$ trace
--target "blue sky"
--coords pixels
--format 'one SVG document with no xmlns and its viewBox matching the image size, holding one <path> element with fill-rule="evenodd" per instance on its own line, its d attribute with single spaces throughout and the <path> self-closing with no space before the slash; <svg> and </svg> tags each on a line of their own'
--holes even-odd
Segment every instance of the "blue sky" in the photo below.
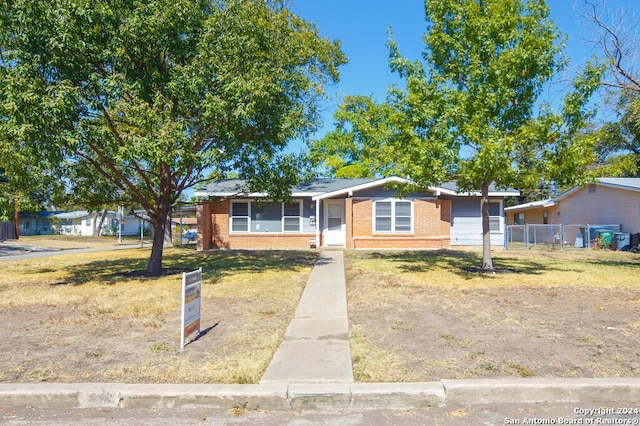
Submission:
<svg viewBox="0 0 640 426">
<path fill-rule="evenodd" d="M 292 0 L 291 10 L 304 19 L 315 23 L 323 36 L 342 41 L 342 49 L 350 62 L 341 68 L 341 81 L 329 89 L 332 99 L 325 107 L 324 126 L 315 134 L 316 139 L 333 128 L 332 114 L 345 95 L 374 95 L 379 102 L 385 99 L 388 85 L 400 81 L 388 69 L 388 51 L 385 44 L 387 40 L 386 30 L 391 27 L 401 53 L 409 59 L 419 59 L 423 48 L 422 38 L 425 28 L 423 0 Z M 552 104 L 560 102 L 572 69 L 582 64 L 597 51 L 589 40 L 593 38 L 579 15 L 582 11 L 583 0 L 548 0 L 552 18 L 563 33 L 568 35 L 566 55 L 570 58 L 571 64 L 560 81 L 548 87 L 546 94 Z M 633 11 L 638 9 L 638 0 L 606 0 L 605 12 L 614 15 L 622 8 Z"/>
</svg>

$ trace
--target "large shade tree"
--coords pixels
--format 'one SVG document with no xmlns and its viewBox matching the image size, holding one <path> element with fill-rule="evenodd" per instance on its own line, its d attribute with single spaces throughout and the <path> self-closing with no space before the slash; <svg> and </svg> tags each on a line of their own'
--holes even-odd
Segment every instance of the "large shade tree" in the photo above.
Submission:
<svg viewBox="0 0 640 426">
<path fill-rule="evenodd" d="M 284 2 L 264 0 L 118 0 L 100 1 L 0 0 L 0 139 L 7 149 L 25 157 L 26 163 L 60 165 L 88 170 L 74 175 L 89 176 L 96 173 L 113 185 L 113 191 L 122 194 L 121 202 L 140 205 L 148 213 L 155 234 L 147 272 L 161 274 L 164 230 L 171 210 L 185 189 L 234 169 L 255 188 L 281 197 L 297 176 L 299 161 L 295 156 L 281 153 L 291 139 L 306 136 L 318 123 L 317 103 L 327 83 L 337 81 L 339 65 L 345 62 L 339 43 L 321 37 L 316 27 L 291 13 Z"/>
<path fill-rule="evenodd" d="M 566 97 L 564 109 L 560 115 L 545 106 L 538 115 L 539 99 L 545 85 L 562 66 L 560 56 L 562 37 L 549 15 L 549 9 L 543 0 L 425 0 L 425 9 L 428 31 L 424 37 L 425 48 L 422 61 L 410 61 L 402 56 L 396 42 L 390 41 L 391 68 L 406 80 L 406 90 L 395 89 L 391 94 L 391 101 L 400 113 L 395 116 L 399 137 L 392 139 L 397 157 L 395 161 L 402 164 L 406 175 L 423 187 L 438 183 L 447 178 L 455 178 L 463 191 L 480 190 L 483 240 L 483 269 L 492 270 L 489 212 L 489 187 L 493 184 L 502 187 L 517 185 L 527 187 L 538 185 L 543 175 L 550 179 L 572 180 L 580 177 L 583 167 L 592 161 L 591 150 L 594 142 L 589 138 L 575 136 L 584 123 L 586 101 L 597 85 L 597 74 L 575 82 L 575 89 Z"/>
<path fill-rule="evenodd" d="M 336 114 L 336 129 L 311 147 L 316 162 L 335 174 L 346 171 L 369 177 L 377 166 L 377 174 L 391 173 L 410 178 L 418 189 L 440 184 L 447 180 L 456 180 L 462 191 L 480 191 L 483 241 L 483 269 L 492 270 L 488 190 L 492 184 L 501 187 L 512 186 L 529 190 L 552 185 L 563 186 L 587 180 L 589 176 L 587 168 L 594 160 L 595 135 L 584 130 L 592 113 L 587 107 L 591 94 L 598 88 L 603 69 L 592 65 L 572 83 L 559 112 L 542 102 L 540 97 L 546 84 L 564 64 L 561 58 L 562 36 L 549 17 L 549 9 L 543 0 L 425 0 L 425 12 L 428 30 L 424 37 L 425 49 L 421 60 L 412 61 L 402 56 L 396 42 L 390 37 L 390 66 L 406 83 L 405 88 L 391 87 L 386 103 L 376 104 L 371 98 L 358 96 L 347 98 Z"/>
<path fill-rule="evenodd" d="M 396 173 L 394 165 L 388 161 L 390 153 L 386 151 L 392 148 L 388 142 L 396 131 L 391 119 L 395 111 L 389 103 L 376 103 L 372 97 L 357 95 L 344 98 L 344 103 L 334 112 L 335 124 L 336 128 L 328 133 L 322 138 L 313 142 L 310 146 L 310 158 L 312 163 L 328 174 L 340 178 L 369 178 L 381 175 L 388 175 Z"/>
</svg>

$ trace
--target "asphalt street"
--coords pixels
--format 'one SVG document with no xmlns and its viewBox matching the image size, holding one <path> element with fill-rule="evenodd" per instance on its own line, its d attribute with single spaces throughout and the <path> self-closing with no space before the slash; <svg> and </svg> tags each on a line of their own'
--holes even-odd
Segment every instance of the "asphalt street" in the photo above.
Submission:
<svg viewBox="0 0 640 426">
<path fill-rule="evenodd" d="M 444 406 L 419 409 L 397 410 L 380 409 L 348 411 L 316 411 L 310 410 L 288 411 L 249 410 L 240 406 L 224 410 L 218 409 L 73 409 L 60 410 L 29 407 L 16 407 L 0 408 L 0 424 L 14 426 L 31 425 L 46 426 L 81 425 L 89 423 L 93 426 L 112 425 L 116 426 L 171 425 L 181 426 L 186 425 L 279 425 L 302 426 L 329 425 L 349 426 L 356 425 L 396 425 L 400 426 L 431 425 L 490 425 L 551 424 L 640 425 L 640 414 L 619 414 L 640 410 L 639 403 L 608 402 L 596 404 L 552 403 L 519 404 L 513 403 L 487 404 L 448 404 Z"/>
<path fill-rule="evenodd" d="M 57 249 L 38 247 L 13 243 L 9 244 L 4 243 L 0 243 L 0 261 L 19 260 L 30 259 L 53 256 L 102 251 L 106 251 L 136 248 L 140 248 L 140 244 L 130 245 L 131 244 L 113 246 L 73 249 Z"/>
</svg>

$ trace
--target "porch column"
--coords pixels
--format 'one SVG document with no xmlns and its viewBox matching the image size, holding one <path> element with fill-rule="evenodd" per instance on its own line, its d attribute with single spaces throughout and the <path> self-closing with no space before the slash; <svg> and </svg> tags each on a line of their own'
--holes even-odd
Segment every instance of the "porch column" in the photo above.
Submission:
<svg viewBox="0 0 640 426">
<path fill-rule="evenodd" d="M 349 247 L 354 250 L 353 229 L 353 198 L 350 196 L 345 199 L 345 223 L 346 229 L 345 236 L 346 240 L 345 243 L 345 247 Z"/>
<path fill-rule="evenodd" d="M 316 207 L 315 206 L 316 213 L 316 247 L 320 247 L 321 246 L 320 235 L 320 218 L 321 220 L 320 213 L 320 204 L 321 204 L 319 199 L 315 199 Z"/>
</svg>

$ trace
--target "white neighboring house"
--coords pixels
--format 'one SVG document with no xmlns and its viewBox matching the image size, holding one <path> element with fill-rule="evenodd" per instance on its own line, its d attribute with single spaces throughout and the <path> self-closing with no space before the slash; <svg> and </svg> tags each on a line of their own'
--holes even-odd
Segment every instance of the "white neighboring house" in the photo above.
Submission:
<svg viewBox="0 0 640 426">
<path fill-rule="evenodd" d="M 54 233 L 66 235 L 71 235 L 92 236 L 94 227 L 93 222 L 95 218 L 99 222 L 102 214 L 95 215 L 95 213 L 84 211 L 76 211 L 60 213 L 54 215 L 57 223 L 54 227 Z M 133 215 L 126 215 L 124 219 L 122 227 L 122 236 L 133 236 L 140 235 L 141 219 Z M 117 212 L 108 211 L 101 228 L 100 235 L 117 235 L 118 225 Z M 143 216 L 145 220 L 144 225 L 145 229 L 149 227 L 148 217 Z"/>
</svg>

